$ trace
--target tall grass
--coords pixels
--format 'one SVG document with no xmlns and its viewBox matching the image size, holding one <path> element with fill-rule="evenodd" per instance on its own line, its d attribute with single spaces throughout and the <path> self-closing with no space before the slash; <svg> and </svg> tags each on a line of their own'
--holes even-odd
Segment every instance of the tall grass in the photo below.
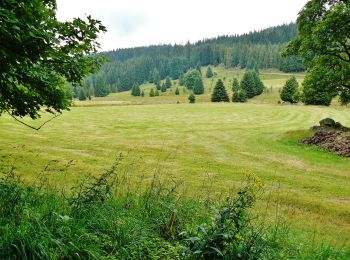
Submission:
<svg viewBox="0 0 350 260">
<path fill-rule="evenodd" d="M 110 169 L 98 176 L 85 178 L 78 183 L 68 192 L 60 192 L 45 182 L 45 178 L 39 178 L 38 183 L 31 185 L 23 182 L 17 177 L 12 167 L 4 174 L 0 181 L 0 259 L 178 259 L 285 259 L 289 258 L 308 259 L 349 259 L 350 252 L 319 245 L 308 247 L 306 241 L 293 240 L 287 228 L 280 224 L 271 224 L 258 219 L 251 209 L 258 198 L 262 188 L 260 181 L 252 175 L 236 194 L 229 194 L 223 201 L 217 198 L 210 199 L 207 194 L 195 199 L 187 196 L 179 191 L 180 182 L 167 179 L 160 179 L 156 174 L 151 181 L 130 187 L 125 176 L 117 171 L 123 157 L 119 157 Z"/>
</svg>

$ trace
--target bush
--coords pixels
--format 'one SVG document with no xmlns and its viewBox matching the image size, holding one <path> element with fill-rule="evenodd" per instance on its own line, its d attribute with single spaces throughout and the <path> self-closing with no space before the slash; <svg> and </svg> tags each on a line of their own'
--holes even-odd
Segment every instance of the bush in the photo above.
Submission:
<svg viewBox="0 0 350 260">
<path fill-rule="evenodd" d="M 196 98 L 194 94 L 192 92 L 188 98 L 190 104 L 191 103 L 195 103 Z"/>
<path fill-rule="evenodd" d="M 175 91 L 175 95 L 179 95 L 180 93 L 178 87 L 177 87 Z"/>
</svg>

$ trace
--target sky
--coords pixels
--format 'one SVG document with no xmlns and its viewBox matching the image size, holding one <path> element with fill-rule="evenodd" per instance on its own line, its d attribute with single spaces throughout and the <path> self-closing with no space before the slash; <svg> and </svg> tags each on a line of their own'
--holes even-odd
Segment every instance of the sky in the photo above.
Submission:
<svg viewBox="0 0 350 260">
<path fill-rule="evenodd" d="M 87 14 L 99 20 L 107 27 L 108 32 L 100 35 L 99 41 L 102 51 L 155 44 L 184 44 L 188 41 L 193 42 L 206 38 L 210 38 L 222 35 L 244 34 L 250 31 L 263 29 L 268 27 L 296 21 L 298 13 L 308 0 L 213 0 L 209 1 L 191 0 L 57 0 L 58 7 L 57 16 L 60 21 L 65 21 L 77 17 L 84 18 Z"/>
</svg>

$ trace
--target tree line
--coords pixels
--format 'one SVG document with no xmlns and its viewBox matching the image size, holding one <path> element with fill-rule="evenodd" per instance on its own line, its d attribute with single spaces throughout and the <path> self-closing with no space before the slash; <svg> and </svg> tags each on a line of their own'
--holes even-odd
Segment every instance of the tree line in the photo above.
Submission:
<svg viewBox="0 0 350 260">
<path fill-rule="evenodd" d="M 186 73 L 190 68 L 197 69 L 203 66 L 224 64 L 226 68 L 237 67 L 244 69 L 259 69 L 278 68 L 285 72 L 291 72 L 302 71 L 301 59 L 296 56 L 292 56 L 283 58 L 280 53 L 285 45 L 296 36 L 297 32 L 296 24 L 291 23 L 241 35 L 225 36 L 209 39 L 205 39 L 192 44 L 188 42 L 184 45 L 159 45 L 122 49 L 101 53 L 103 55 L 107 56 L 110 62 L 106 63 L 98 73 L 92 74 L 83 81 L 84 91 L 90 95 L 101 96 L 106 95 L 110 92 L 117 92 L 130 90 L 134 84 L 141 84 L 145 82 L 156 83 L 168 76 L 174 79 L 178 79 Z M 80 90 L 75 90 L 76 94 Z"/>
</svg>

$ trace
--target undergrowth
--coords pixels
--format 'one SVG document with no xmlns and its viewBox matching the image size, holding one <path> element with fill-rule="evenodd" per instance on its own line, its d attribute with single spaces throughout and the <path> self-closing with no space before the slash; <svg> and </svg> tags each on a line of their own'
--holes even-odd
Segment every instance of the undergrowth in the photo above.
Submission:
<svg viewBox="0 0 350 260">
<path fill-rule="evenodd" d="M 44 178 L 40 179 L 41 183 L 29 185 L 21 181 L 12 168 L 7 171 L 0 180 L 0 259 L 349 259 L 350 253 L 344 250 L 323 246 L 308 248 L 305 241 L 294 241 L 285 224 L 263 220 L 251 210 L 262 191 L 261 181 L 252 175 L 247 176 L 247 180 L 236 194 L 228 194 L 224 200 L 218 199 L 208 200 L 208 194 L 204 194 L 202 198 L 192 198 L 178 191 L 182 182 L 165 179 L 160 179 L 156 173 L 150 182 L 130 187 L 124 176 L 120 176 L 117 170 L 122 159 L 121 155 L 110 169 L 98 176 L 86 177 L 68 192 L 59 192 L 49 187 Z"/>
</svg>

